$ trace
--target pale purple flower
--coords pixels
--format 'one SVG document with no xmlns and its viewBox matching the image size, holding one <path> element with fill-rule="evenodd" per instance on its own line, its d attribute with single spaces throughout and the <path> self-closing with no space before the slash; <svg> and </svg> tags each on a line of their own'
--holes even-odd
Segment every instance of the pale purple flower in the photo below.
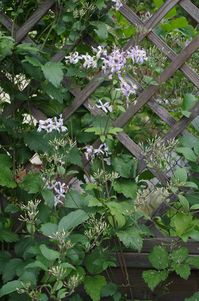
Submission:
<svg viewBox="0 0 199 301">
<path fill-rule="evenodd" d="M 72 64 L 77 64 L 82 57 L 80 56 L 78 52 L 73 52 L 75 53 L 70 53 L 70 55 L 65 57 L 67 64 L 68 62 Z"/>
<path fill-rule="evenodd" d="M 63 122 L 62 113 L 59 118 L 55 117 L 53 118 L 49 118 L 45 120 L 39 120 L 38 124 L 39 123 L 37 131 L 40 132 L 43 130 L 47 132 L 48 133 L 53 132 L 51 131 L 55 130 L 59 132 L 66 132 L 67 130 L 67 129 L 63 124 Z"/>
<path fill-rule="evenodd" d="M 120 89 L 123 95 L 126 96 L 127 100 L 128 100 L 130 95 L 136 94 L 137 86 L 131 82 L 128 82 L 124 80 L 121 76 L 119 76 L 120 84 Z"/>
<path fill-rule="evenodd" d="M 88 161 L 92 160 L 97 157 L 103 157 L 104 161 L 106 161 L 111 153 L 110 152 L 107 145 L 105 144 L 107 143 L 104 143 L 99 146 L 99 147 L 95 149 L 92 145 L 89 145 L 84 148 L 86 150 L 84 154 L 85 154 L 85 156 Z"/>
<path fill-rule="evenodd" d="M 136 63 L 143 64 L 147 59 L 146 51 L 143 49 L 139 49 L 139 47 L 137 46 L 133 47 L 132 46 L 129 50 L 128 48 L 127 54 L 127 58 L 129 58 L 134 62 L 132 63 Z"/>
<path fill-rule="evenodd" d="M 92 145 L 89 145 L 84 148 L 85 150 L 84 155 L 85 153 L 85 156 L 88 161 L 94 159 L 95 155 L 94 149 Z"/>
<path fill-rule="evenodd" d="M 82 59 L 84 60 L 83 67 L 87 69 L 91 68 L 95 68 L 97 67 L 97 63 L 96 58 L 88 54 L 84 55 L 82 55 Z"/>
<path fill-rule="evenodd" d="M 121 1 L 122 0 L 112 0 L 112 2 L 113 2 L 116 9 L 117 10 L 119 10 L 123 5 Z"/>
<path fill-rule="evenodd" d="M 63 204 L 63 200 L 65 197 L 66 192 L 68 191 L 68 185 L 67 187 L 65 183 L 63 183 L 59 182 L 61 181 L 55 181 L 50 183 L 47 187 L 53 191 L 54 195 L 54 204 L 55 208 L 58 204 Z"/>
<path fill-rule="evenodd" d="M 115 73 L 120 74 L 126 63 L 126 59 L 125 52 L 115 47 L 111 54 L 107 55 L 106 57 L 102 58 L 103 62 L 102 70 L 103 69 L 105 73 L 105 74 L 109 74 L 109 78 L 111 79 L 113 74 Z"/>
<path fill-rule="evenodd" d="M 104 111 L 105 113 L 112 112 L 113 108 L 112 110 L 112 104 L 111 106 L 109 102 L 102 103 L 101 99 L 100 101 L 99 99 L 98 102 L 96 106 L 98 108 Z"/>
</svg>

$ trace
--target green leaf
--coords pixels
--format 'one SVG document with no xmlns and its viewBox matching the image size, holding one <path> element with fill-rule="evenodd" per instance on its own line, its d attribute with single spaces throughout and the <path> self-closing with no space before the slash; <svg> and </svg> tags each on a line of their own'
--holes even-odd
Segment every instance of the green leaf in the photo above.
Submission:
<svg viewBox="0 0 199 301">
<path fill-rule="evenodd" d="M 9 243 L 18 241 L 19 239 L 18 235 L 15 233 L 8 230 L 0 230 L 0 241 L 4 241 Z"/>
<path fill-rule="evenodd" d="M 31 131 L 33 132 L 25 133 L 24 136 L 24 143 L 28 146 L 30 150 L 32 150 L 36 152 L 47 152 L 49 148 L 48 141 L 49 140 L 47 136 L 48 135 L 43 135 L 43 133 L 35 132 L 37 131 Z"/>
<path fill-rule="evenodd" d="M 119 202 L 115 202 L 114 201 L 110 202 L 106 204 L 110 211 L 110 214 L 113 216 L 119 227 L 123 227 L 124 226 L 126 221 L 124 216 L 123 214 L 123 210 L 122 206 Z"/>
<path fill-rule="evenodd" d="M 43 256 L 49 260 L 52 261 L 57 260 L 55 259 L 59 258 L 60 254 L 58 251 L 53 250 L 49 248 L 44 244 L 40 245 L 40 250 Z"/>
<path fill-rule="evenodd" d="M 42 70 L 46 79 L 56 87 L 60 86 L 61 82 L 63 79 L 64 74 L 63 71 L 63 67 L 62 63 L 58 62 L 47 62 L 46 64 L 42 66 Z"/>
<path fill-rule="evenodd" d="M 89 218 L 88 214 L 84 211 L 80 209 L 77 210 L 72 212 L 71 212 L 66 216 L 63 217 L 60 221 L 58 226 L 58 230 L 61 231 L 63 230 L 68 231 L 78 226 L 84 222 Z"/>
<path fill-rule="evenodd" d="M 152 270 L 148 270 L 143 272 L 143 276 L 144 280 L 147 284 L 151 290 L 155 290 L 154 289 L 158 284 L 167 279 L 168 275 L 168 271 L 158 271 Z"/>
<path fill-rule="evenodd" d="M 13 50 L 14 46 L 15 43 L 13 38 L 9 36 L 4 36 L 1 32 L 0 35 L 0 58 L 1 60 L 5 58 L 7 56 L 11 55 Z"/>
<path fill-rule="evenodd" d="M 197 161 L 197 157 L 192 149 L 188 147 L 180 147 L 176 148 L 176 151 L 184 156 L 188 161 L 195 162 Z"/>
<path fill-rule="evenodd" d="M 195 255 L 194 256 L 190 256 L 187 260 L 187 263 L 193 267 L 199 269 L 199 256 Z"/>
<path fill-rule="evenodd" d="M 159 270 L 167 268 L 169 263 L 169 259 L 167 250 L 164 247 L 160 246 L 155 246 L 149 256 L 149 260 L 154 268 L 158 269 Z"/>
<path fill-rule="evenodd" d="M 53 234 L 57 232 L 58 228 L 57 224 L 50 223 L 46 223 L 42 225 L 40 231 L 41 229 L 41 231 L 44 235 L 49 237 L 53 235 Z"/>
<path fill-rule="evenodd" d="M 180 183 L 185 183 L 187 180 L 187 172 L 186 168 L 182 168 L 178 167 L 174 173 L 174 180 L 175 180 Z"/>
<path fill-rule="evenodd" d="M 181 205 L 184 210 L 189 211 L 189 203 L 187 199 L 185 199 L 187 198 L 182 195 L 178 195 L 178 198 Z"/>
<path fill-rule="evenodd" d="M 92 25 L 96 28 L 98 29 L 94 29 L 94 30 L 101 41 L 102 40 L 106 40 L 108 37 L 107 25 L 104 23 L 100 21 L 94 21 L 90 22 L 91 24 Z"/>
<path fill-rule="evenodd" d="M 82 161 L 81 154 L 78 148 L 77 147 L 73 147 L 69 154 L 68 154 L 67 158 L 70 163 L 78 166 L 82 167 Z"/>
<path fill-rule="evenodd" d="M 0 185 L 3 186 L 10 188 L 15 188 L 17 186 L 15 180 L 14 182 L 14 177 L 13 173 L 10 168 L 12 165 L 11 159 L 10 157 L 6 155 L 0 154 L 0 168 L 1 172 L 0 177 Z"/>
<path fill-rule="evenodd" d="M 121 181 L 114 182 L 113 185 L 114 190 L 118 193 L 120 193 L 124 195 L 124 196 L 128 198 L 135 199 L 136 197 L 137 190 L 137 186 L 133 181 L 125 180 L 119 180 Z"/>
<path fill-rule="evenodd" d="M 172 225 L 175 229 L 176 233 L 179 237 L 183 238 L 183 234 L 187 234 L 186 233 L 188 230 L 189 232 L 193 225 L 193 218 L 191 214 L 179 213 L 178 213 L 172 218 L 171 223 L 171 227 Z"/>
<path fill-rule="evenodd" d="M 13 258 L 8 261 L 8 262 L 5 266 L 3 273 L 3 281 L 6 282 L 12 280 L 16 274 L 16 272 L 17 268 L 21 267 L 22 263 L 22 260 L 19 258 Z"/>
<path fill-rule="evenodd" d="M 97 248 L 92 251 L 91 254 L 88 254 L 84 262 L 86 268 L 90 274 L 97 274 L 101 273 L 109 267 L 114 267 L 115 265 L 115 260 L 110 255 L 98 248 Z"/>
<path fill-rule="evenodd" d="M 139 251 L 140 252 L 142 248 L 143 244 L 143 240 L 138 229 L 131 227 L 133 228 L 129 228 L 126 230 L 117 232 L 117 235 L 119 239 L 124 245 L 127 248 L 131 248 Z"/>
<path fill-rule="evenodd" d="M 95 275 L 97 276 L 86 276 L 84 282 L 84 287 L 86 292 L 90 297 L 92 300 L 93 301 L 99 301 L 100 299 L 102 288 L 106 285 L 106 281 L 105 277 L 100 275 Z"/>
<path fill-rule="evenodd" d="M 64 202 L 65 207 L 68 208 L 75 209 L 87 207 L 88 203 L 88 202 L 83 195 L 79 193 L 80 192 L 73 190 L 71 190 L 67 193 L 66 194 Z"/>
<path fill-rule="evenodd" d="M 11 281 L 2 286 L 0 290 L 0 297 L 2 297 L 16 291 L 17 288 L 22 288 L 23 286 L 22 282 L 19 280 L 13 280 L 15 281 Z"/>
<path fill-rule="evenodd" d="M 195 95 L 191 94 L 185 94 L 183 101 L 182 108 L 182 110 L 187 111 L 189 111 L 194 105 L 197 101 L 197 97 Z"/>
<path fill-rule="evenodd" d="M 199 301 L 199 292 L 195 292 L 197 293 L 193 293 L 195 294 L 193 295 L 189 298 L 187 298 L 183 301 Z"/>
<path fill-rule="evenodd" d="M 97 0 L 96 3 L 96 7 L 100 10 L 106 6 L 105 1 L 106 0 Z"/>
<path fill-rule="evenodd" d="M 48 267 L 44 265 L 41 261 L 36 260 L 36 261 L 33 262 L 26 265 L 25 268 L 28 269 L 33 269 L 38 268 L 45 271 L 48 271 Z"/>
<path fill-rule="evenodd" d="M 183 247 L 181 248 L 180 248 L 176 250 L 174 250 L 171 254 L 171 258 L 174 264 L 175 266 L 175 264 L 179 264 L 186 260 L 188 256 L 188 249 Z"/>
<path fill-rule="evenodd" d="M 125 178 L 129 178 L 132 174 L 133 160 L 131 156 L 125 154 L 121 156 L 113 158 L 112 163 L 112 165 L 115 171 L 119 173 L 119 175 Z"/>
<path fill-rule="evenodd" d="M 191 270 L 189 265 L 185 263 L 186 264 L 181 264 L 176 266 L 175 268 L 175 272 L 182 278 L 186 280 L 188 279 L 191 273 L 190 270 Z"/>
<path fill-rule="evenodd" d="M 23 178 L 23 182 L 19 184 L 20 188 L 24 189 L 26 191 L 31 194 L 33 193 L 37 193 L 41 191 L 43 184 L 43 182 L 39 173 L 29 173 Z"/>
<path fill-rule="evenodd" d="M 48 189 L 44 189 L 46 190 L 42 190 L 41 194 L 44 200 L 45 200 L 45 204 L 51 208 L 53 208 L 54 204 L 54 195 L 52 191 Z"/>
</svg>

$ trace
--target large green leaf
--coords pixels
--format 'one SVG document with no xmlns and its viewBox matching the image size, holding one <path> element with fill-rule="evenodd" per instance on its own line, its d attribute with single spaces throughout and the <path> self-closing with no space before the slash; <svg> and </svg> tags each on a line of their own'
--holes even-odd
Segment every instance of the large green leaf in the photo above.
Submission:
<svg viewBox="0 0 199 301">
<path fill-rule="evenodd" d="M 164 247 L 160 246 L 155 246 L 149 256 L 149 259 L 154 268 L 158 269 L 164 269 L 168 267 L 169 262 L 169 258 L 167 250 Z"/>
<path fill-rule="evenodd" d="M 14 182 L 14 177 L 13 173 L 10 168 L 12 167 L 12 162 L 10 157 L 6 155 L 0 154 L 0 185 L 3 186 L 10 188 L 15 188 L 17 186 L 15 180 Z"/>
<path fill-rule="evenodd" d="M 63 67 L 62 63 L 58 62 L 47 62 L 46 64 L 42 66 L 42 70 L 46 79 L 56 87 L 58 87 L 63 79 L 64 74 L 63 71 Z"/>
<path fill-rule="evenodd" d="M 131 248 L 136 250 L 141 251 L 143 243 L 143 240 L 138 229 L 131 227 L 133 228 L 129 228 L 126 230 L 121 231 L 117 232 L 117 235 L 120 241 L 124 244 L 126 248 Z"/>
<path fill-rule="evenodd" d="M 133 181 L 125 180 L 121 180 L 116 182 L 113 184 L 114 189 L 117 193 L 121 193 L 122 194 L 126 197 L 128 198 L 135 199 L 137 191 L 137 186 Z"/>
<path fill-rule="evenodd" d="M 168 275 L 168 271 L 158 271 L 152 270 L 148 270 L 143 272 L 143 276 L 144 280 L 147 284 L 151 290 L 155 290 L 154 289 L 158 284 L 167 279 Z"/>
<path fill-rule="evenodd" d="M 43 244 L 41 245 L 40 246 L 40 250 L 43 256 L 49 260 L 52 261 L 57 260 L 55 259 L 59 258 L 60 254 L 59 252 L 49 248 L 44 244 Z"/>
<path fill-rule="evenodd" d="M 39 173 L 29 173 L 23 178 L 23 182 L 21 184 L 20 182 L 20 187 L 25 190 L 32 194 L 35 193 L 37 193 L 41 191 L 43 184 L 43 182 Z"/>
<path fill-rule="evenodd" d="M 61 231 L 63 230 L 68 231 L 78 226 L 84 222 L 89 218 L 88 214 L 84 211 L 80 209 L 77 210 L 72 212 L 71 212 L 67 215 L 63 217 L 60 221 L 58 226 L 58 230 Z"/>
<path fill-rule="evenodd" d="M 2 297 L 16 291 L 17 288 L 22 288 L 23 286 L 22 282 L 19 280 L 13 280 L 15 281 L 11 281 L 2 286 L 0 290 L 0 297 Z"/>
<path fill-rule="evenodd" d="M 101 292 L 103 287 L 106 285 L 106 281 L 105 277 L 100 275 L 95 275 L 97 276 L 86 276 L 84 282 L 84 287 L 87 294 L 91 297 L 92 301 L 99 301 L 100 299 Z"/>
</svg>

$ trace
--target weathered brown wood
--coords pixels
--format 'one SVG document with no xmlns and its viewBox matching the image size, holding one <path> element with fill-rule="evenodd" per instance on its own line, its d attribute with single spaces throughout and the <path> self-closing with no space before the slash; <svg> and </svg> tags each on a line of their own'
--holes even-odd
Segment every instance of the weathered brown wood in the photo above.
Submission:
<svg viewBox="0 0 199 301">
<path fill-rule="evenodd" d="M 124 113 L 116 120 L 115 125 L 119 127 L 122 127 L 132 119 L 132 118 L 149 100 L 158 90 L 160 85 L 170 78 L 175 72 L 175 71 L 179 69 L 181 65 L 183 65 L 188 58 L 198 49 L 199 45 L 199 35 L 197 35 L 195 39 L 181 52 L 178 56 L 162 73 L 157 80 L 157 81 L 159 85 L 153 86 L 155 85 L 151 85 L 140 94 L 137 99 L 136 104 L 131 104 L 126 112 Z"/>
<path fill-rule="evenodd" d="M 43 2 L 42 2 L 40 6 L 38 8 L 24 24 L 16 31 L 15 38 L 17 43 L 21 42 L 21 40 L 23 40 L 28 33 L 39 21 L 48 11 L 54 4 L 55 2 L 55 0 L 47 0 Z"/>
<path fill-rule="evenodd" d="M 188 12 L 186 13 L 189 13 L 191 17 L 197 21 L 199 24 L 199 8 L 194 5 L 190 0 L 181 0 L 179 4 Z"/>
<path fill-rule="evenodd" d="M 152 30 L 147 34 L 147 38 L 157 46 L 159 50 L 172 60 L 175 60 L 176 58 L 176 53 Z M 189 80 L 191 80 L 194 85 L 199 88 L 199 77 L 196 72 L 191 69 L 187 64 L 185 64 L 181 66 L 181 70 Z M 127 15 L 126 10 L 122 10 L 121 13 L 134 25 L 138 25 L 144 27 L 145 25 L 137 15 L 130 9 L 129 8 L 128 13 Z M 198 15 L 199 13 L 199 9 L 197 9 Z"/>
</svg>

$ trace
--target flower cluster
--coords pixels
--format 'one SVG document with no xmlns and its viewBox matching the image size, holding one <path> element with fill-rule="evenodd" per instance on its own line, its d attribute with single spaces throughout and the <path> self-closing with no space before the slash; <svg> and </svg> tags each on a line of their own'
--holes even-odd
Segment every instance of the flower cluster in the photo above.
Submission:
<svg viewBox="0 0 199 301">
<path fill-rule="evenodd" d="M 85 147 L 85 153 L 84 151 L 85 156 L 88 161 L 92 160 L 96 157 L 97 157 L 101 156 L 105 158 L 104 160 L 106 161 L 111 153 L 109 151 L 108 146 L 104 143 L 100 145 L 99 148 L 95 149 L 92 145 L 89 145 Z"/>
<path fill-rule="evenodd" d="M 53 118 L 49 118 L 45 120 L 39 120 L 39 123 L 37 131 L 40 132 L 43 130 L 47 132 L 48 133 L 53 132 L 51 131 L 55 130 L 59 132 L 66 132 L 67 130 L 67 129 L 63 124 L 63 122 L 62 113 L 59 118 L 55 117 Z"/>
<path fill-rule="evenodd" d="M 55 208 L 58 204 L 63 204 L 63 200 L 65 196 L 65 194 L 68 190 L 68 185 L 67 187 L 65 183 L 61 183 L 60 181 L 54 181 L 49 184 L 46 186 L 54 192 L 54 204 Z"/>
<path fill-rule="evenodd" d="M 128 82 L 124 80 L 122 76 L 117 77 L 119 78 L 120 82 L 120 89 L 122 93 L 127 99 L 128 102 L 128 100 L 130 96 L 130 95 L 135 94 L 136 94 L 137 87 L 138 86 L 132 83 L 133 82 Z"/>
<path fill-rule="evenodd" d="M 65 57 L 66 61 L 66 63 L 75 64 L 79 63 L 81 61 L 83 64 L 83 68 L 87 69 L 92 68 L 96 68 L 97 66 L 97 54 L 96 57 L 92 56 L 87 53 L 85 55 L 81 55 L 77 52 L 73 52 L 75 53 L 71 53 L 70 55 Z"/>
<path fill-rule="evenodd" d="M 129 58 L 134 62 L 132 63 L 143 64 L 147 59 L 146 51 L 142 49 L 138 49 L 140 48 L 137 46 L 133 47 L 131 47 L 131 48 L 127 50 L 127 58 Z"/>
</svg>

